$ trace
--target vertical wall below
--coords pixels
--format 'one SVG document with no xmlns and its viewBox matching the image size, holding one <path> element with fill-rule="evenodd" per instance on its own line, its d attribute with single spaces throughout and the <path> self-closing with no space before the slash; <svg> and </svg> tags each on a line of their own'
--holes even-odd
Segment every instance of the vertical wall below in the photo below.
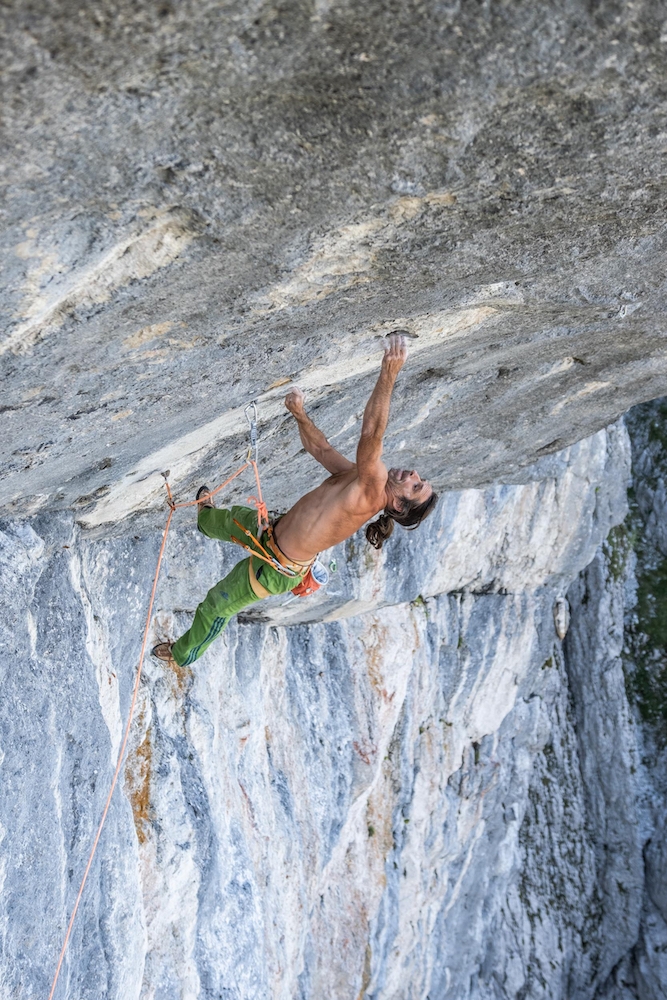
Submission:
<svg viewBox="0 0 667 1000">
<path fill-rule="evenodd" d="M 651 933 L 644 888 L 645 822 L 633 808 L 641 769 L 621 668 L 623 581 L 609 576 L 609 557 L 599 547 L 624 516 L 629 444 L 618 426 L 565 452 L 551 480 L 450 496 L 420 536 L 401 534 L 378 556 L 349 545 L 337 552 L 339 596 L 304 609 L 301 623 L 289 608 L 268 607 L 269 621 L 235 621 L 192 669 L 172 671 L 163 663 L 147 659 L 122 789 L 114 800 L 60 984 L 58 997 L 179 998 L 390 1000 L 605 997 L 642 934 Z M 4 528 L 4 617 L 3 832 L 2 988 L 47 993 L 60 942 L 105 795 L 127 708 L 158 537 L 86 541 L 64 517 Z M 155 635 L 178 634 L 212 580 L 224 574 L 236 555 L 181 527 L 171 538 L 155 623 Z M 553 605 L 568 586 L 574 618 L 564 647 L 555 633 Z"/>
</svg>

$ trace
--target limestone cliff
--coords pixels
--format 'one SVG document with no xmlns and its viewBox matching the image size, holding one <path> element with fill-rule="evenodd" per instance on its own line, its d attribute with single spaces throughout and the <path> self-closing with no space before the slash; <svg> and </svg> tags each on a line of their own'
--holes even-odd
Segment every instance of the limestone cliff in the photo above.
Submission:
<svg viewBox="0 0 667 1000">
<path fill-rule="evenodd" d="M 162 471 L 168 468 L 179 500 L 227 475 L 247 449 L 244 406 L 259 401 L 261 474 L 270 508 L 283 511 L 318 479 L 281 402 L 291 381 L 304 385 L 312 413 L 338 448 L 352 454 L 387 332 L 406 329 L 412 353 L 397 387 L 385 455 L 431 478 L 443 497 L 434 516 L 413 536 L 397 531 L 381 554 L 357 537 L 323 555 L 333 572 L 328 588 L 306 601 L 279 599 L 251 607 L 190 671 L 147 660 L 126 765 L 93 867 L 54 1000 L 661 1000 L 667 991 L 666 719 L 667 657 L 666 410 L 667 372 L 664 336 L 665 9 L 658 0 L 376 2 L 104 0 L 86 5 L 32 0 L 0 8 L 2 100 L 0 408 L 0 680 L 0 998 L 45 998 L 120 745 L 165 510 Z M 150 637 L 169 638 L 185 627 L 197 602 L 238 556 L 196 533 L 191 514 L 180 512 L 170 537 Z M 236 503 L 250 492 L 245 478 L 224 495 Z"/>
<path fill-rule="evenodd" d="M 637 822 L 626 811 L 632 797 L 630 729 L 622 682 L 615 681 L 597 711 L 619 728 L 609 763 L 597 736 L 598 714 L 575 732 L 567 694 L 566 665 L 578 663 L 584 689 L 597 685 L 585 655 L 564 653 L 554 627 L 553 606 L 625 515 L 630 456 L 626 431 L 618 424 L 561 454 L 552 479 L 450 495 L 418 537 L 402 534 L 380 554 L 358 551 L 356 538 L 324 556 L 342 567 L 320 603 L 267 607 L 268 622 L 236 622 L 191 672 L 148 662 L 123 792 L 115 800 L 68 959 L 65 996 L 386 997 L 536 995 L 536 982 L 548 997 L 590 996 L 636 940 L 643 881 Z M 88 541 L 66 516 L 40 517 L 3 534 L 10 641 L 5 656 L 4 828 L 6 981 L 8 989 L 44 990 L 110 778 L 132 679 L 158 536 Z M 156 635 L 180 628 L 207 586 L 236 556 L 184 525 L 172 534 L 155 623 Z M 600 672 L 617 653 L 613 638 L 595 649 Z M 600 818 L 586 800 L 594 781 L 604 808 Z M 606 822 L 616 830 L 612 854 L 601 851 Z M 575 636 L 579 627 L 581 601 L 573 602 Z M 587 774 L 580 762 L 585 752 L 594 758 Z M 604 780 L 610 769 L 628 786 Z"/>
</svg>

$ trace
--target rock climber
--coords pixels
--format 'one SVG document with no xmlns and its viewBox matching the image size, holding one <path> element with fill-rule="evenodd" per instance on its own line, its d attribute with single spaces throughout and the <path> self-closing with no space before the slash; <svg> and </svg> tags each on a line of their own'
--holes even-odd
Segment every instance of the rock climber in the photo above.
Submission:
<svg viewBox="0 0 667 1000">
<path fill-rule="evenodd" d="M 411 470 L 385 467 L 381 459 L 383 439 L 388 421 L 392 391 L 399 372 L 407 358 L 407 340 L 400 334 L 391 334 L 385 348 L 380 374 L 365 409 L 355 463 L 338 453 L 304 411 L 304 393 L 296 387 L 286 396 L 285 405 L 296 420 L 304 449 L 331 474 L 321 485 L 301 498 L 287 513 L 275 521 L 258 540 L 289 576 L 253 555 L 239 562 L 225 578 L 214 586 L 197 608 L 191 628 L 174 643 L 161 642 L 152 649 L 155 656 L 185 666 L 197 660 L 239 610 L 263 598 L 292 590 L 305 579 L 319 552 L 347 539 L 380 510 L 381 515 L 366 528 L 366 539 L 378 550 L 391 533 L 395 522 L 407 528 L 416 528 L 432 511 L 438 498 L 430 483 Z M 210 538 L 244 543 L 246 531 L 258 536 L 257 511 L 248 507 L 216 508 L 208 496 L 210 489 L 203 485 L 198 492 L 198 530 Z"/>
</svg>

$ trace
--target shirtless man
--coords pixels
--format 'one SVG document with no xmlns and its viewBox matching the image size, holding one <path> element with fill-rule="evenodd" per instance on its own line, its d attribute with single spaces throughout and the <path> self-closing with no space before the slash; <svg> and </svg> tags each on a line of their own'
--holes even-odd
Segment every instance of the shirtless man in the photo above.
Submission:
<svg viewBox="0 0 667 1000">
<path fill-rule="evenodd" d="M 388 420 L 391 397 L 396 378 L 407 357 L 406 338 L 392 333 L 384 353 L 380 376 L 365 408 L 355 464 L 336 451 L 304 411 L 304 392 L 294 388 L 284 402 L 297 421 L 303 446 L 331 475 L 318 487 L 304 496 L 258 540 L 257 551 L 270 553 L 274 566 L 255 555 L 240 561 L 224 579 L 214 586 L 198 607 L 191 628 L 174 643 L 160 643 L 152 649 L 155 656 L 185 666 L 194 662 L 227 625 L 231 617 L 244 607 L 264 597 L 287 592 L 304 581 L 318 553 L 348 538 L 379 511 L 383 514 L 365 530 L 368 542 L 378 549 L 390 535 L 395 521 L 405 527 L 417 527 L 434 508 L 437 498 L 431 486 L 414 471 L 386 467 L 381 460 L 383 438 Z M 231 510 L 216 509 L 210 500 L 203 499 L 199 509 L 198 528 L 209 537 L 248 544 L 248 532 L 257 537 L 257 512 L 252 508 L 232 506 Z M 198 496 L 210 493 L 207 487 L 201 487 Z"/>
</svg>

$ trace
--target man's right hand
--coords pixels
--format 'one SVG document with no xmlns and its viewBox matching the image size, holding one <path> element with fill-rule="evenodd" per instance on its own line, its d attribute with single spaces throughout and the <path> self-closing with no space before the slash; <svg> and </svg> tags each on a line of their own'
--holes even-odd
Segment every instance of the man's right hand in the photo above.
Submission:
<svg viewBox="0 0 667 1000">
<path fill-rule="evenodd" d="M 385 351 L 382 363 L 382 369 L 395 378 L 400 370 L 406 362 L 408 353 L 407 340 L 403 335 L 397 334 L 391 334 L 388 343 L 385 347 Z"/>
<path fill-rule="evenodd" d="M 297 418 L 304 415 L 304 406 L 305 396 L 303 391 L 298 387 L 294 387 L 285 398 L 285 407 Z"/>
</svg>

